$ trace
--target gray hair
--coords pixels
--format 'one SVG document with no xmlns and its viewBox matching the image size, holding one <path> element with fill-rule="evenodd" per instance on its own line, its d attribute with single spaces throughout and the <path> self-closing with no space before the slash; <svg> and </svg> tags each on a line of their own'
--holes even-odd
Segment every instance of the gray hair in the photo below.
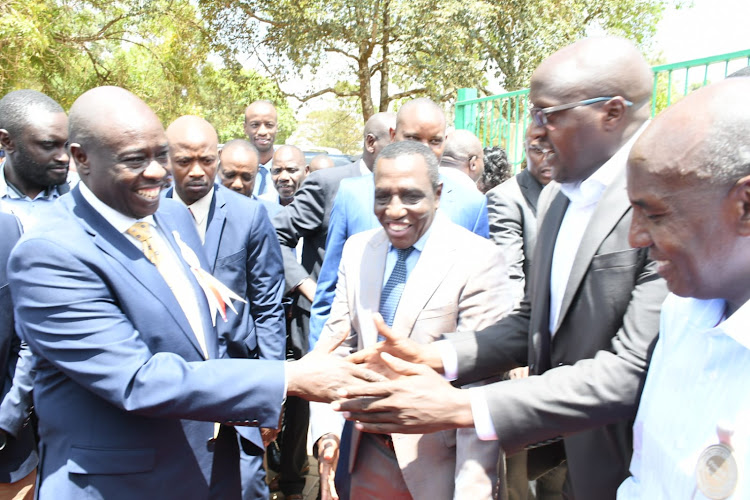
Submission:
<svg viewBox="0 0 750 500">
<path fill-rule="evenodd" d="M 428 170 L 428 174 L 433 190 L 436 192 L 440 184 L 439 171 L 439 163 L 434 153 L 430 148 L 419 142 L 406 140 L 393 143 L 386 146 L 377 157 L 375 163 L 375 171 L 377 171 L 379 163 L 381 159 L 395 159 L 404 156 L 408 156 L 415 155 L 420 156 L 425 160 Z"/>
</svg>

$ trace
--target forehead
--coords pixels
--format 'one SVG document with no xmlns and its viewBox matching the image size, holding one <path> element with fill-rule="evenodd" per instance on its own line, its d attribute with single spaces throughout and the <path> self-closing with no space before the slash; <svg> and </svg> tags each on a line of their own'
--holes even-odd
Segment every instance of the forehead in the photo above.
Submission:
<svg viewBox="0 0 750 500">
<path fill-rule="evenodd" d="M 297 166 L 305 164 L 305 160 L 304 155 L 292 149 L 283 148 L 277 151 L 274 155 L 273 159 L 273 163 L 279 165 L 297 165 Z"/>
<path fill-rule="evenodd" d="M 423 157 L 419 155 L 407 155 L 405 156 L 400 156 L 394 159 L 380 159 L 377 163 L 374 176 L 375 184 L 376 188 L 386 188 L 404 186 L 406 185 L 411 186 L 430 187 L 431 185 L 427 163 Z"/>
<path fill-rule="evenodd" d="M 427 133 L 437 135 L 444 135 L 445 131 L 445 120 L 442 114 L 430 109 L 418 108 L 419 107 L 410 109 L 399 117 L 396 127 L 397 131 L 404 132 L 414 132 Z"/>
<path fill-rule="evenodd" d="M 169 136 L 170 147 L 181 153 L 185 153 L 189 151 L 206 154 L 217 154 L 218 146 L 216 138 L 201 130 L 189 129 L 176 137 L 172 135 Z"/>
<path fill-rule="evenodd" d="M 161 123 L 156 116 L 151 113 L 140 113 L 109 120 L 105 123 L 99 122 L 92 125 L 95 147 L 116 151 L 128 149 L 137 149 L 155 147 L 168 147 L 167 136 Z"/>
<path fill-rule="evenodd" d="M 31 138 L 37 138 L 53 136 L 67 138 L 68 134 L 68 119 L 66 114 L 62 112 L 50 112 L 38 107 L 34 107 L 29 110 L 28 118 L 22 132 L 23 136 Z"/>
<path fill-rule="evenodd" d="M 264 103 L 260 103 L 258 104 L 252 105 L 247 109 L 246 116 L 246 121 L 254 121 L 258 120 L 263 121 L 276 121 L 277 115 L 275 108 L 272 105 Z"/>
<path fill-rule="evenodd" d="M 228 167 L 230 166 L 235 169 L 242 170 L 257 170 L 259 162 L 256 154 L 252 150 L 237 148 L 232 148 L 230 149 L 224 149 L 221 154 L 221 162 L 223 166 Z"/>
</svg>

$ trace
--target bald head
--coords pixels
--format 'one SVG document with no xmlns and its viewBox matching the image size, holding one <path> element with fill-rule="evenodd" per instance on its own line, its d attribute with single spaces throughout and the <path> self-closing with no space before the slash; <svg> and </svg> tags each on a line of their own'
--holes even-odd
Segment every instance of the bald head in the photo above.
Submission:
<svg viewBox="0 0 750 500">
<path fill-rule="evenodd" d="M 365 124 L 364 131 L 363 160 L 368 169 L 373 169 L 375 159 L 382 149 L 391 142 L 390 130 L 396 128 L 396 114 L 392 112 L 380 112 L 371 116 Z"/>
<path fill-rule="evenodd" d="M 323 169 L 331 168 L 335 166 L 334 161 L 326 154 L 319 154 L 312 158 L 309 163 L 309 171 L 312 172 Z"/>
<path fill-rule="evenodd" d="M 165 132 L 158 118 L 144 102 L 130 92 L 118 87 L 99 87 L 86 92 L 76 100 L 70 111 L 69 122 L 71 154 L 75 159 L 82 182 L 91 190 L 98 199 L 124 215 L 138 219 L 154 213 L 158 208 L 160 191 L 167 183 L 168 144 Z"/>
<path fill-rule="evenodd" d="M 650 110 L 648 104 L 652 82 L 652 73 L 646 61 L 631 42 L 620 38 L 606 37 L 584 39 L 560 50 L 543 61 L 532 75 L 529 98 L 532 104 L 533 120 L 527 134 L 527 141 L 548 144 L 551 148 L 546 160 L 553 180 L 563 183 L 579 182 L 589 177 L 621 149 L 648 119 Z"/>
<path fill-rule="evenodd" d="M 407 102 L 400 109 L 397 115 L 396 128 L 391 130 L 391 136 L 392 142 L 407 140 L 420 142 L 428 146 L 439 160 L 442 156 L 444 147 L 446 122 L 443 110 L 434 102 L 427 98 L 419 98 Z"/>
<path fill-rule="evenodd" d="M 180 199 L 189 206 L 206 196 L 213 189 L 218 163 L 218 136 L 213 126 L 201 117 L 193 116 L 182 116 L 174 121 L 167 129 L 166 133 L 169 141 L 171 164 L 175 181 L 175 190 Z"/>
<path fill-rule="evenodd" d="M 750 91 L 750 78 L 731 78 L 693 92 L 661 113 L 637 140 L 629 156 L 627 170 L 628 194 L 634 209 L 629 242 L 636 247 L 649 248 L 650 256 L 659 263 L 659 272 L 666 280 L 670 290 L 678 295 L 701 298 L 723 298 L 728 302 L 730 312 L 750 300 L 750 261 L 746 258 L 750 250 L 750 145 L 747 140 L 750 133 L 750 103 L 746 97 Z"/>
<path fill-rule="evenodd" d="M 240 139 L 236 139 L 225 144 L 220 153 L 220 176 L 222 184 L 226 187 L 245 196 L 252 196 L 259 165 L 259 154 L 253 145 L 247 141 Z"/>
<path fill-rule="evenodd" d="M 448 136 L 440 166 L 455 168 L 463 172 L 475 182 L 480 178 L 484 170 L 484 160 L 483 149 L 480 141 L 472 132 L 465 130 L 455 130 Z"/>
</svg>

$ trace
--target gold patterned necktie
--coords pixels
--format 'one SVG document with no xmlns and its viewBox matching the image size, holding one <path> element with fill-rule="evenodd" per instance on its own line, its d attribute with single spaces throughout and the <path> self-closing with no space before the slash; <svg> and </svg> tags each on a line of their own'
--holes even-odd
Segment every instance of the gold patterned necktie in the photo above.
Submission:
<svg viewBox="0 0 750 500">
<path fill-rule="evenodd" d="M 155 266 L 159 266 L 159 253 L 153 244 L 154 242 L 149 224 L 145 222 L 137 222 L 127 229 L 127 233 L 137 239 L 142 244 L 142 250 L 145 255 Z"/>
</svg>

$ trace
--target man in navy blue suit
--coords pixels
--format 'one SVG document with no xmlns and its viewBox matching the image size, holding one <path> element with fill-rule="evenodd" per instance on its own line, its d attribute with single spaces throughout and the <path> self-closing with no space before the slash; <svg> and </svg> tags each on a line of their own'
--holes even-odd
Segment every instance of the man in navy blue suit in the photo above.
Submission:
<svg viewBox="0 0 750 500">
<path fill-rule="evenodd" d="M 8 271 L 19 331 L 35 355 L 34 400 L 42 443 L 38 484 L 39 499 L 72 500 L 81 498 L 240 499 L 238 442 L 230 426 L 276 427 L 282 402 L 287 395 L 316 400 L 332 400 L 341 386 L 379 377 L 326 355 L 329 345 L 296 362 L 220 358 L 219 341 L 212 323 L 234 304 L 231 293 L 211 277 L 192 218 L 184 207 L 159 195 L 167 180 L 168 142 L 160 121 L 144 102 L 118 87 L 100 87 L 84 93 L 70 109 L 70 149 L 82 180 L 70 195 L 57 200 L 56 214 L 23 236 L 11 254 Z"/>
<path fill-rule="evenodd" d="M 38 463 L 34 433 L 32 426 L 28 425 L 31 408 L 31 393 L 32 377 L 30 369 L 31 355 L 26 345 L 15 333 L 12 301 L 6 271 L 6 267 L 10 253 L 20 236 L 20 228 L 18 220 L 12 215 L 0 213 L 0 232 L 3 236 L 0 240 L 0 373 L 3 377 L 0 391 L 0 498 L 17 498 L 26 500 L 32 498 L 36 464 Z"/>
<path fill-rule="evenodd" d="M 248 302 L 236 304 L 237 313 L 227 311 L 227 322 L 218 322 L 219 348 L 221 357 L 276 360 L 284 359 L 286 340 L 282 297 L 284 289 L 284 280 L 281 250 L 272 225 L 262 205 L 214 183 L 219 162 L 217 133 L 212 125 L 202 118 L 195 116 L 183 116 L 174 121 L 167 129 L 174 180 L 174 188 L 167 191 L 166 196 L 182 202 L 193 216 L 212 274 Z M 261 499 L 268 496 L 263 460 L 264 445 L 271 441 L 277 433 L 277 429 L 262 429 L 263 439 L 257 429 L 251 428 L 239 429 L 243 500 Z"/>
</svg>

